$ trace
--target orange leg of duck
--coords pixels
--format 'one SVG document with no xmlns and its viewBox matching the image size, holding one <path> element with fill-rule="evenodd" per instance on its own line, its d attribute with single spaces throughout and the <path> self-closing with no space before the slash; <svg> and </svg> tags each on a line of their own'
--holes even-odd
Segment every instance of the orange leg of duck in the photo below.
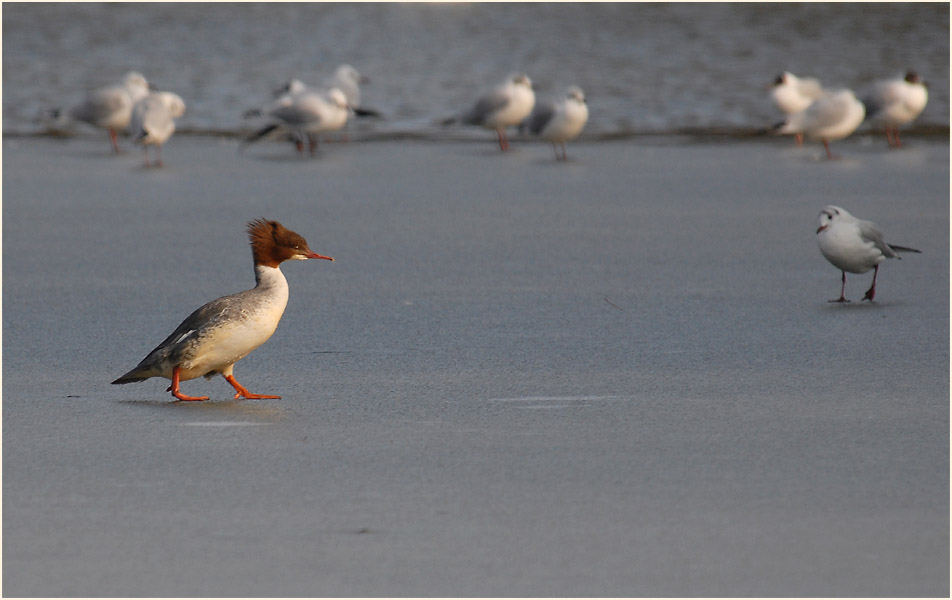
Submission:
<svg viewBox="0 0 952 600">
<path fill-rule="evenodd" d="M 250 392 L 240 384 L 237 381 L 232 375 L 228 375 L 224 378 L 233 386 L 236 391 L 234 398 L 244 397 L 246 399 L 281 399 L 281 396 L 255 394 Z"/>
<path fill-rule="evenodd" d="M 180 380 L 180 373 L 181 367 L 177 366 L 173 368 L 172 383 L 167 390 L 171 392 L 174 397 L 181 401 L 201 401 L 208 400 L 208 397 L 194 397 L 185 395 L 181 393 L 179 388 Z"/>
</svg>

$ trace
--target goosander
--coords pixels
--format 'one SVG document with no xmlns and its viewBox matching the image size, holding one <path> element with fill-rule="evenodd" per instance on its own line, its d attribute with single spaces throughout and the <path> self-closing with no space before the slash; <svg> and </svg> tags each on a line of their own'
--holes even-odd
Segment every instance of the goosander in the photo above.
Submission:
<svg viewBox="0 0 952 600">
<path fill-rule="evenodd" d="M 203 376 L 208 379 L 219 373 L 236 389 L 235 398 L 257 399 L 281 397 L 251 393 L 233 377 L 233 365 L 269 339 L 275 330 L 285 309 L 289 294 L 288 283 L 278 266 L 285 260 L 334 259 L 312 252 L 303 237 L 272 220 L 257 219 L 249 223 L 247 228 L 253 255 L 256 284 L 254 288 L 214 300 L 195 310 L 157 347 L 153 350 L 133 369 L 111 383 L 116 384 L 134 383 L 153 377 L 162 377 L 172 380 L 168 389 L 176 399 L 184 401 L 201 401 L 209 398 L 187 396 L 180 391 L 180 382 Z"/>
<path fill-rule="evenodd" d="M 299 153 L 303 151 L 301 139 L 306 136 L 309 142 L 310 155 L 315 155 L 318 143 L 318 134 L 338 130 L 344 127 L 350 114 L 347 99 L 343 92 L 337 88 L 324 91 L 311 90 L 305 86 L 297 92 L 289 92 L 287 96 L 279 97 L 267 114 L 273 122 L 258 131 L 245 140 L 244 144 L 252 143 L 276 130 L 283 129 L 296 133 L 299 137 L 297 144 Z"/>
<path fill-rule="evenodd" d="M 171 136 L 175 130 L 175 119 L 184 115 L 186 109 L 185 104 L 181 97 L 171 92 L 152 92 L 135 103 L 133 107 L 129 126 L 131 135 L 135 142 L 143 146 L 146 167 L 150 166 L 149 159 L 148 146 L 153 145 L 156 149 L 156 166 L 162 166 L 161 150 L 162 146 Z"/>
<path fill-rule="evenodd" d="M 114 152 L 120 152 L 116 133 L 129 127 L 133 104 L 149 93 L 149 84 L 143 75 L 133 71 L 126 74 L 121 83 L 98 89 L 92 92 L 80 103 L 70 108 L 66 113 L 70 118 L 107 130 Z M 59 117 L 59 111 L 52 111 L 54 117 Z"/>
<path fill-rule="evenodd" d="M 778 134 L 795 134 L 800 133 L 811 139 L 818 139 L 822 141 L 828 158 L 834 158 L 829 145 L 829 141 L 842 139 L 853 133 L 862 122 L 865 116 L 865 108 L 850 89 L 842 89 L 836 91 L 825 93 L 803 111 L 790 116 L 774 128 Z"/>
<path fill-rule="evenodd" d="M 589 115 L 584 93 L 580 87 L 574 85 L 567 88 L 563 98 L 556 102 L 538 104 L 527 120 L 528 129 L 533 135 L 538 135 L 552 143 L 555 154 L 557 160 L 567 160 L 565 142 L 578 136 L 587 122 Z M 558 150 L 561 146 L 561 156 Z"/>
<path fill-rule="evenodd" d="M 845 297 L 846 272 L 861 274 L 874 269 L 873 283 L 862 299 L 873 301 L 875 294 L 879 264 L 888 258 L 900 258 L 896 252 L 909 252 L 920 253 L 921 250 L 888 244 L 883 240 L 883 234 L 874 223 L 856 218 L 844 209 L 830 204 L 820 211 L 817 238 L 821 253 L 829 262 L 842 271 L 842 284 L 840 297 L 829 302 L 849 302 Z"/>
<path fill-rule="evenodd" d="M 520 124 L 532 112 L 535 102 L 535 96 L 530 78 L 524 74 L 512 74 L 501 84 L 477 100 L 471 109 L 463 115 L 461 119 L 464 124 L 481 126 L 496 131 L 501 151 L 509 150 L 509 142 L 506 132 L 506 128 Z"/>
<path fill-rule="evenodd" d="M 815 100 L 821 96 L 823 92 L 822 86 L 817 79 L 808 77 L 800 78 L 792 73 L 785 71 L 778 76 L 770 87 L 771 98 L 776 106 L 786 115 L 792 115 L 803 111 Z M 802 134 L 798 133 L 794 135 L 798 144 L 802 144 L 803 138 Z"/>
<path fill-rule="evenodd" d="M 928 101 L 928 92 L 926 84 L 920 79 L 917 73 L 910 71 L 903 77 L 877 82 L 868 96 L 864 100 L 868 117 L 882 122 L 885 126 L 885 131 L 889 145 L 894 148 L 898 148 L 902 146 L 899 134 L 899 127 L 915 120 L 923 111 Z"/>
</svg>

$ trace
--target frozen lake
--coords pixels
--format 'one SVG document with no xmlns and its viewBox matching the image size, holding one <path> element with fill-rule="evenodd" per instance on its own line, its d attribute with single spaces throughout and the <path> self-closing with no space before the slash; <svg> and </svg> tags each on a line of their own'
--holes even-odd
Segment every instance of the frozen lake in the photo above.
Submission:
<svg viewBox="0 0 952 600">
<path fill-rule="evenodd" d="M 11 596 L 949 596 L 949 4 L 88 4 L 7 3 L 3 9 L 3 592 Z M 284 396 L 281 400 L 235 401 L 222 378 L 185 382 L 185 393 L 212 396 L 207 403 L 172 403 L 164 381 L 111 386 L 198 305 L 254 283 L 244 224 L 262 215 L 280 221 L 336 260 L 286 264 L 291 300 L 274 338 L 237 365 L 236 378 L 253 391 Z M 783 69 L 857 89 L 912 68 L 931 83 L 929 105 L 895 152 L 868 127 L 834 147 L 841 160 L 821 161 L 822 147 L 748 134 L 778 120 L 764 88 Z M 289 145 L 262 143 L 239 155 L 236 137 L 252 126 L 240 116 L 292 76 L 317 83 L 343 62 L 370 76 L 363 102 L 385 116 L 349 124 L 350 143 L 323 143 L 318 159 L 299 159 Z M 80 127 L 70 139 L 53 138 L 39 115 L 131 70 L 183 96 L 189 109 L 164 151 L 165 169 L 142 169 L 138 150 L 112 157 L 105 134 Z M 586 90 L 593 118 L 563 165 L 547 145 L 516 137 L 511 154 L 499 154 L 491 132 L 437 126 L 512 70 L 526 70 L 543 98 L 574 82 Z M 923 250 L 881 267 L 876 304 L 859 303 L 872 274 L 848 277 L 849 305 L 833 305 L 841 276 L 816 246 L 817 212 L 833 203 L 882 225 L 887 241 Z"/>
<path fill-rule="evenodd" d="M 110 157 L 105 139 L 7 139 L 3 145 L 3 414 L 4 592 L 9 596 L 562 595 L 947 596 L 949 577 L 949 145 L 912 138 L 902 151 L 888 151 L 882 139 L 860 138 L 836 145 L 841 161 L 816 160 L 823 150 L 778 139 L 709 143 L 623 141 L 571 144 L 569 164 L 556 164 L 545 144 L 516 141 L 510 155 L 499 154 L 491 139 L 473 143 L 397 142 L 327 144 L 318 160 L 300 160 L 284 145 L 271 144 L 239 156 L 234 140 L 179 135 L 167 146 L 165 169 L 143 170 L 138 152 Z M 203 404 L 172 403 L 163 380 L 110 387 L 199 303 L 252 285 L 244 224 L 259 215 L 274 218 L 306 236 L 313 250 L 338 260 L 286 264 L 291 302 L 274 338 L 236 366 L 237 379 L 254 391 L 283 395 L 283 400 L 234 401 L 223 379 L 187 381 L 184 391 L 213 397 Z M 871 274 L 848 278 L 849 306 L 826 303 L 839 292 L 839 273 L 821 257 L 815 242 L 816 213 L 830 202 L 880 223 L 890 241 L 924 251 L 882 267 L 876 304 L 859 303 Z"/>
</svg>

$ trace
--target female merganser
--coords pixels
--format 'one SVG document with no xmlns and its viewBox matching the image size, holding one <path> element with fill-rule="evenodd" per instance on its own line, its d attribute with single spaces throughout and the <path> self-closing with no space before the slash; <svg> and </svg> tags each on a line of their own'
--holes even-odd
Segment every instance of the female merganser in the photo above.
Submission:
<svg viewBox="0 0 952 600">
<path fill-rule="evenodd" d="M 209 397 L 193 397 L 182 394 L 179 389 L 180 382 L 203 376 L 208 379 L 219 373 L 236 389 L 235 398 L 258 399 L 279 399 L 280 396 L 253 394 L 237 382 L 232 373 L 234 364 L 269 339 L 275 330 L 285 309 L 289 294 L 288 284 L 278 265 L 286 260 L 334 259 L 311 252 L 304 238 L 275 221 L 257 219 L 249 223 L 247 228 L 253 253 L 256 283 L 254 288 L 211 301 L 192 313 L 157 347 L 133 369 L 113 382 L 117 384 L 133 383 L 157 376 L 172 380 L 168 389 L 179 401 L 205 401 Z"/>
</svg>

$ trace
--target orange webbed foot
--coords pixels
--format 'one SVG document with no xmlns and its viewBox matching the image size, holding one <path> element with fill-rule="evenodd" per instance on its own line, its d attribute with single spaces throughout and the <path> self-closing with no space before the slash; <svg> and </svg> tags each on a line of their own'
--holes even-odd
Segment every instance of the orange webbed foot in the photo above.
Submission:
<svg viewBox="0 0 952 600">
<path fill-rule="evenodd" d="M 238 399 L 242 397 L 246 399 L 281 399 L 281 396 L 257 394 L 252 393 L 239 383 L 237 381 L 232 375 L 229 375 L 224 378 L 235 388 L 236 392 L 234 399 Z"/>
<path fill-rule="evenodd" d="M 181 367 L 177 366 L 173 370 L 172 379 L 172 383 L 166 391 L 171 392 L 174 397 L 181 401 L 201 401 L 208 400 L 208 397 L 195 397 L 182 394 L 179 388 Z"/>
</svg>

